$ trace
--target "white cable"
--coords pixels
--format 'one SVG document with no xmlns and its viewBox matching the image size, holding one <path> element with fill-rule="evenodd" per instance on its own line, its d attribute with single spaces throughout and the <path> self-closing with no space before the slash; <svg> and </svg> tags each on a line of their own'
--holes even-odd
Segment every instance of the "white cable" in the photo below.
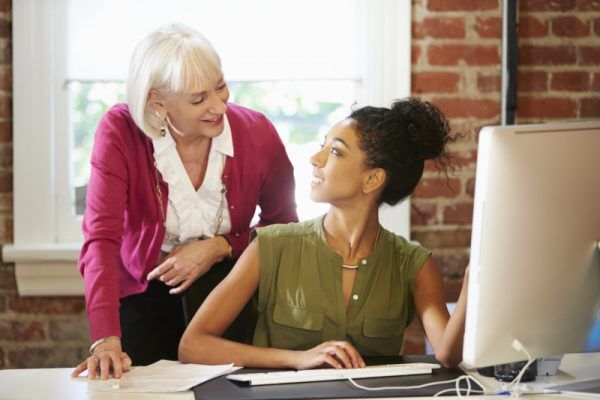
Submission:
<svg viewBox="0 0 600 400">
<path fill-rule="evenodd" d="M 467 391 L 468 395 L 471 392 L 476 392 L 482 394 L 486 394 L 485 391 L 471 388 L 470 380 L 472 380 L 480 386 L 483 387 L 477 380 L 467 375 L 462 375 L 457 378 L 451 380 L 432 382 L 420 385 L 410 386 L 398 386 L 376 387 L 369 387 L 358 384 L 351 378 L 347 378 L 351 383 L 351 384 L 360 389 L 370 391 L 395 390 L 403 390 L 418 389 L 445 384 L 450 384 L 454 383 L 457 387 L 449 389 L 445 389 L 438 393 L 450 391 L 455 391 L 459 397 L 462 397 L 461 391 Z M 459 388 L 459 382 L 464 379 L 468 380 L 467 381 L 468 388 Z M 437 393 L 433 395 L 436 397 Z"/>
</svg>

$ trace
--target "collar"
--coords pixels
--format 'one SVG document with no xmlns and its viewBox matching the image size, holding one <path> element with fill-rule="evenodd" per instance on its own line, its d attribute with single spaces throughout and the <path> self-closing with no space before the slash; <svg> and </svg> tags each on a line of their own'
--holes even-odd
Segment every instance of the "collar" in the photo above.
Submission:
<svg viewBox="0 0 600 400">
<path fill-rule="evenodd" d="M 223 132 L 212 140 L 211 151 L 213 150 L 218 151 L 226 156 L 233 157 L 234 153 L 234 149 L 232 137 L 231 128 L 226 114 L 224 114 L 224 128 Z M 152 140 L 155 156 L 159 155 L 166 149 L 172 146 L 175 146 L 175 142 L 169 130 L 167 124 L 166 135 L 163 137 L 153 138 Z"/>
</svg>

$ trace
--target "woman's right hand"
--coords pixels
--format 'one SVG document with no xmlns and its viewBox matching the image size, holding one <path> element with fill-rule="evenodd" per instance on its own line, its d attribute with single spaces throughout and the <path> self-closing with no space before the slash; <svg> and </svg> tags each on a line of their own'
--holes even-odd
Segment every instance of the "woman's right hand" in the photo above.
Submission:
<svg viewBox="0 0 600 400">
<path fill-rule="evenodd" d="M 293 368 L 300 370 L 322 367 L 328 365 L 336 369 L 347 368 L 362 368 L 367 366 L 356 348 L 346 341 L 335 341 L 331 340 L 323 343 L 309 350 L 296 352 L 292 364 Z"/>
<path fill-rule="evenodd" d="M 114 379 L 118 379 L 122 377 L 124 372 L 126 372 L 130 369 L 132 362 L 130 358 L 126 353 L 122 351 L 120 340 L 111 340 L 98 345 L 93 349 L 93 354 L 77 366 L 77 368 L 72 372 L 71 377 L 76 377 L 86 370 L 88 370 L 88 379 L 95 379 L 98 375 L 98 370 L 100 370 L 100 379 L 109 379 L 111 371 Z"/>
</svg>

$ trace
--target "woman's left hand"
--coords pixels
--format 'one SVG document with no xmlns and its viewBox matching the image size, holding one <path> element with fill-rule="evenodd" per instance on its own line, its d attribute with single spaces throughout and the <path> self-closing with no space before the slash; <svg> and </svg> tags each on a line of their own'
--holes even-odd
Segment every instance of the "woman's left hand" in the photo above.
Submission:
<svg viewBox="0 0 600 400">
<path fill-rule="evenodd" d="M 171 294 L 179 294 L 186 290 L 192 283 L 211 269 L 214 264 L 222 260 L 229 255 L 228 244 L 226 240 L 221 235 L 216 237 L 189 243 L 176 247 L 165 259 L 165 260 L 147 275 L 147 280 L 159 279 L 167 285 L 173 287 L 169 292 Z"/>
</svg>

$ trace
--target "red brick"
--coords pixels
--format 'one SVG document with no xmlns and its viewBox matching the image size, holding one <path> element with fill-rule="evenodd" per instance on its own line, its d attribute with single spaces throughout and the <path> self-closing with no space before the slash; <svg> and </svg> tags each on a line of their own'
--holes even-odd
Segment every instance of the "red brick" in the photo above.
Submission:
<svg viewBox="0 0 600 400">
<path fill-rule="evenodd" d="M 21 313 L 40 314 L 67 314 L 78 313 L 84 310 L 84 306 L 85 304 L 83 298 L 75 297 L 65 297 L 61 298 L 51 297 L 11 297 L 9 300 L 9 306 L 10 310 Z"/>
<path fill-rule="evenodd" d="M 582 11 L 600 11 L 600 0 L 579 0 L 578 5 L 578 9 Z"/>
<path fill-rule="evenodd" d="M 466 193 L 472 198 L 474 198 L 475 188 L 475 178 L 471 178 L 467 181 L 466 188 Z"/>
<path fill-rule="evenodd" d="M 591 86 L 591 90 L 594 91 L 600 91 L 600 72 L 597 72 L 593 74 L 593 80 Z"/>
<path fill-rule="evenodd" d="M 600 118 L 600 98 L 588 98 L 584 99 L 581 99 L 580 117 L 587 118 Z"/>
<path fill-rule="evenodd" d="M 2 369 L 6 368 L 5 357 L 5 355 L 4 350 L 0 349 L 0 369 Z"/>
<path fill-rule="evenodd" d="M 582 21 L 578 18 L 574 16 L 563 16 L 552 19 L 552 30 L 555 35 L 561 37 L 584 37 L 589 35 L 590 31 L 590 23 Z"/>
<path fill-rule="evenodd" d="M 435 65 L 456 65 L 462 62 L 468 65 L 498 65 L 500 61 L 500 46 L 466 45 L 458 45 L 430 45 L 427 53 L 430 64 Z"/>
<path fill-rule="evenodd" d="M 590 86 L 590 74 L 587 72 L 556 72 L 552 74 L 551 90 L 560 91 L 587 91 Z"/>
<path fill-rule="evenodd" d="M 12 214 L 13 208 L 13 200 L 12 193 L 0 193 L 0 215 L 5 214 Z M 0 288 L 2 288 L 2 282 L 0 279 Z M 0 274 L 1 276 L 3 272 L 7 272 L 5 271 L 1 271 L 0 269 Z"/>
<path fill-rule="evenodd" d="M 11 142 L 12 140 L 12 123 L 9 121 L 3 121 L 5 122 L 0 122 L 0 142 Z"/>
<path fill-rule="evenodd" d="M 548 75 L 546 72 L 538 71 L 534 71 L 530 72 L 518 72 L 517 81 L 517 85 L 519 92 L 529 92 L 534 91 L 539 92 L 548 90 Z"/>
<path fill-rule="evenodd" d="M 433 224 L 437 222 L 436 219 L 437 208 L 436 204 L 411 201 L 411 217 L 410 223 L 414 226 L 419 226 Z"/>
<path fill-rule="evenodd" d="M 11 91 L 12 91 L 12 74 L 11 67 L 9 66 L 0 66 L 0 90 Z"/>
<path fill-rule="evenodd" d="M 477 151 L 475 148 L 474 150 L 460 151 L 450 151 L 450 155 L 453 165 L 457 168 L 462 168 L 475 165 L 477 158 Z"/>
<path fill-rule="evenodd" d="M 43 340 L 46 338 L 45 328 L 43 323 L 39 321 L 29 321 L 5 320 L 0 322 L 0 340 L 15 342 L 27 342 Z"/>
<path fill-rule="evenodd" d="M 464 276 L 464 272 L 466 268 L 469 263 L 469 255 L 442 255 L 434 256 L 435 259 L 443 276 L 447 278 L 461 278 Z"/>
<path fill-rule="evenodd" d="M 474 11 L 495 10 L 499 10 L 499 0 L 454 0 L 450 1 L 446 0 L 429 0 L 427 5 L 428 10 L 433 11 Z"/>
<path fill-rule="evenodd" d="M 478 17 L 476 20 L 476 24 L 475 29 L 479 36 L 483 38 L 500 38 L 502 34 L 502 19 L 498 17 L 484 18 Z"/>
<path fill-rule="evenodd" d="M 537 118 L 544 119 L 567 118 L 574 118 L 576 115 L 576 103 L 574 100 L 563 98 L 550 98 L 528 97 L 519 97 L 517 105 L 518 106 L 517 113 L 519 118 Z"/>
<path fill-rule="evenodd" d="M 519 3 L 520 11 L 530 12 L 535 11 L 564 11 L 573 10 L 576 4 L 576 0 L 521 0 Z"/>
<path fill-rule="evenodd" d="M 12 33 L 11 22 L 6 20 L 7 19 L 0 19 L 0 38 L 10 38 Z"/>
<path fill-rule="evenodd" d="M 4 144 L 0 143 L 0 167 L 9 167 L 9 169 L 12 165 L 13 157 L 12 159 L 13 152 L 12 145 L 8 143 Z"/>
<path fill-rule="evenodd" d="M 499 91 L 501 86 L 501 79 L 500 75 L 495 74 L 491 75 L 486 74 L 478 73 L 477 78 L 477 86 L 479 91 L 484 93 L 495 92 Z"/>
<path fill-rule="evenodd" d="M 45 328 L 43 323 L 39 321 L 25 322 L 27 321 L 14 321 L 13 323 L 14 341 L 31 341 L 44 340 L 46 336 Z"/>
<path fill-rule="evenodd" d="M 451 177 L 447 182 L 445 178 L 436 179 L 428 178 L 424 178 L 419 183 L 411 196 L 416 199 L 420 198 L 425 199 L 436 198 L 440 197 L 445 198 L 452 198 L 457 197 L 460 193 L 460 180 Z"/>
<path fill-rule="evenodd" d="M 16 283 L 14 275 L 14 272 L 10 271 L 0 271 L 0 290 L 16 291 Z"/>
<path fill-rule="evenodd" d="M 458 279 L 444 279 L 444 283 L 445 301 L 448 302 L 457 302 L 463 285 L 463 278 Z"/>
<path fill-rule="evenodd" d="M 453 93 L 458 91 L 458 83 L 460 79 L 460 75 L 458 73 L 448 72 L 422 72 L 420 73 L 413 73 L 411 78 L 412 92 L 415 93 L 433 93 L 437 92 L 448 93 Z"/>
<path fill-rule="evenodd" d="M 12 116 L 12 100 L 11 96 L 6 95 L 2 95 L 0 98 L 0 118 L 11 118 Z"/>
<path fill-rule="evenodd" d="M 9 368 L 54 368 L 61 367 L 63 368 L 76 366 L 85 356 L 85 350 L 82 348 L 71 348 L 64 346 L 56 346 L 54 344 L 47 348 L 42 347 L 34 348 L 29 348 L 21 350 L 12 350 L 8 352 Z"/>
<path fill-rule="evenodd" d="M 13 183 L 13 175 L 12 171 L 0 171 L 0 193 L 3 192 L 10 192 L 12 191 Z"/>
<path fill-rule="evenodd" d="M 547 36 L 549 31 L 548 22 L 542 21 L 535 17 L 526 15 L 519 18 L 519 38 L 529 38 L 542 37 Z"/>
<path fill-rule="evenodd" d="M 419 60 L 419 58 L 421 54 L 421 48 L 422 47 L 413 45 L 411 48 L 411 60 L 412 64 L 417 64 Z"/>
<path fill-rule="evenodd" d="M 565 65 L 574 64 L 576 61 L 576 54 L 575 49 L 571 46 L 546 46 L 524 45 L 519 47 L 519 63 L 522 65 Z"/>
<path fill-rule="evenodd" d="M 600 36 L 600 18 L 597 18 L 593 20 L 594 30 L 595 35 Z"/>
<path fill-rule="evenodd" d="M 465 118 L 472 117 L 486 119 L 495 117 L 499 115 L 500 109 L 499 101 L 495 100 L 482 99 L 478 100 L 459 98 L 445 98 L 443 99 L 436 99 L 432 101 L 444 114 L 448 119 L 457 118 Z"/>
<path fill-rule="evenodd" d="M 453 230 L 444 230 L 417 232 L 411 232 L 411 238 L 429 249 L 448 248 L 464 248 L 469 247 L 471 236 L 471 229 L 455 229 Z"/>
<path fill-rule="evenodd" d="M 7 13 L 11 11 L 12 7 L 12 0 L 0 0 L 0 12 L 2 12 Z"/>
<path fill-rule="evenodd" d="M 414 22 L 412 26 L 413 39 L 419 39 L 427 37 L 438 38 L 465 38 L 466 35 L 465 30 L 465 23 L 464 18 L 457 18 L 438 17 L 434 18 L 424 18 L 423 20 Z"/>
<path fill-rule="evenodd" d="M 444 224 L 472 224 L 473 204 L 471 203 L 461 204 L 457 204 L 449 206 L 444 209 Z"/>
<path fill-rule="evenodd" d="M 55 341 L 78 341 L 82 343 L 89 343 L 90 341 L 87 319 L 82 315 L 77 315 L 66 320 L 56 321 L 50 322 L 50 338 Z"/>
<path fill-rule="evenodd" d="M 14 240 L 13 239 L 12 235 L 14 231 L 13 228 L 13 221 L 12 216 L 8 217 L 5 217 L 3 223 L 3 229 L 2 234 L 0 238 L 1 241 L 2 239 L 2 243 L 10 243 Z"/>
<path fill-rule="evenodd" d="M 0 64 L 7 64 L 7 65 L 12 63 L 12 48 L 9 41 L 9 43 L 2 46 L 0 46 Z"/>
<path fill-rule="evenodd" d="M 580 54 L 580 64 L 585 65 L 600 65 L 600 46 L 583 46 L 579 48 Z"/>
<path fill-rule="evenodd" d="M 0 314 L 6 313 L 7 311 L 7 304 L 6 297 L 1 294 L 0 295 Z"/>
</svg>

